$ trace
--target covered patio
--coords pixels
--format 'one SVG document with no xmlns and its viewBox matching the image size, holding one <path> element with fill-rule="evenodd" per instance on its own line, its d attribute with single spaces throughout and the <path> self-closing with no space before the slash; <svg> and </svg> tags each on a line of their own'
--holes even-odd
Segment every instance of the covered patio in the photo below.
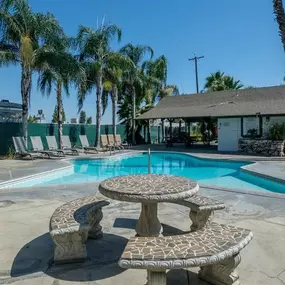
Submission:
<svg viewBox="0 0 285 285">
<path fill-rule="evenodd" d="M 252 128 L 256 128 L 260 137 L 266 136 L 266 126 L 273 122 L 285 121 L 285 111 L 284 107 L 285 101 L 285 89 L 282 85 L 273 87 L 253 88 L 238 90 L 230 90 L 218 92 L 210 92 L 198 94 L 174 96 L 165 97 L 152 109 L 138 117 L 139 120 L 161 120 L 161 132 L 162 142 L 168 139 L 173 142 L 173 122 L 179 122 L 179 129 L 180 131 L 184 123 L 185 133 L 186 137 L 191 140 L 191 130 L 190 125 L 194 122 L 206 122 L 206 130 L 209 130 L 209 123 L 213 120 L 217 120 L 217 130 L 219 150 L 224 151 L 237 151 L 237 143 L 240 137 L 247 137 L 247 132 Z M 169 122 L 169 132 L 165 131 L 165 122 Z M 230 142 L 228 138 L 233 138 Z"/>
</svg>

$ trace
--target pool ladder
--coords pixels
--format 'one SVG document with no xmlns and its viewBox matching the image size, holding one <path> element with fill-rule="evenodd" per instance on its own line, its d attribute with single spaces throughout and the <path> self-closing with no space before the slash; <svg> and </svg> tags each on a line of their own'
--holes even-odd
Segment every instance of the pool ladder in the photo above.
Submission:
<svg viewBox="0 0 285 285">
<path fill-rule="evenodd" d="M 148 174 L 151 174 L 151 165 L 150 152 L 150 147 L 148 150 Z"/>
</svg>

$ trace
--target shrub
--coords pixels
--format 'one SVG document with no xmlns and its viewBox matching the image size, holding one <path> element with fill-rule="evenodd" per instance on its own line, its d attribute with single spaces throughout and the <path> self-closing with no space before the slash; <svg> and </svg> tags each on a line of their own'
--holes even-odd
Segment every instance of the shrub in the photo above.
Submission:
<svg viewBox="0 0 285 285">
<path fill-rule="evenodd" d="M 277 123 L 271 126 L 270 125 L 269 132 L 269 138 L 272 140 L 284 140 L 285 138 L 285 123 Z"/>
</svg>

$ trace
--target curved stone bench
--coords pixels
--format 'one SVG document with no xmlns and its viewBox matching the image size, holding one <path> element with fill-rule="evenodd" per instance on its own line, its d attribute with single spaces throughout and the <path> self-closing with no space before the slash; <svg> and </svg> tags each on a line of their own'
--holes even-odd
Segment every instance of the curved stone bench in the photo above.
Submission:
<svg viewBox="0 0 285 285">
<path fill-rule="evenodd" d="M 76 262 L 84 260 L 87 258 L 87 253 L 85 244 L 84 244 L 88 237 L 96 239 L 102 237 L 102 227 L 100 226 L 100 222 L 103 218 L 102 207 L 109 205 L 109 202 L 97 199 L 93 196 L 89 196 L 74 200 L 63 205 L 56 209 L 50 220 L 50 234 L 52 239 L 56 246 L 54 253 L 54 263 L 65 263 Z"/>
<path fill-rule="evenodd" d="M 214 211 L 216 210 L 220 210 L 225 208 L 225 204 L 221 202 L 198 194 L 195 195 L 189 198 L 182 200 L 173 201 L 172 204 L 173 203 L 185 206 L 191 209 L 190 210 L 189 216 L 192 222 L 191 229 L 191 231 L 195 231 L 201 229 L 209 223 Z"/>
<path fill-rule="evenodd" d="M 166 285 L 166 269 L 180 269 L 194 267 L 201 267 L 198 277 L 216 285 L 235 285 L 239 284 L 239 277 L 235 270 L 241 260 L 240 252 L 251 240 L 253 236 L 251 231 L 237 227 L 213 223 L 197 231 L 181 235 L 162 237 L 138 237 L 130 239 L 119 261 L 119 266 L 124 268 L 147 269 L 148 275 L 148 285 Z"/>
</svg>

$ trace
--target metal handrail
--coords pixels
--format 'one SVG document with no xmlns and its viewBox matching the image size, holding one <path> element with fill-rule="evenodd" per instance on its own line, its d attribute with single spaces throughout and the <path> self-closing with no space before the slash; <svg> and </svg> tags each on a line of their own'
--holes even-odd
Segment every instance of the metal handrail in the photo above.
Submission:
<svg viewBox="0 0 285 285">
<path fill-rule="evenodd" d="M 148 150 L 148 174 L 151 174 L 151 165 L 150 152 L 150 147 Z"/>
</svg>

